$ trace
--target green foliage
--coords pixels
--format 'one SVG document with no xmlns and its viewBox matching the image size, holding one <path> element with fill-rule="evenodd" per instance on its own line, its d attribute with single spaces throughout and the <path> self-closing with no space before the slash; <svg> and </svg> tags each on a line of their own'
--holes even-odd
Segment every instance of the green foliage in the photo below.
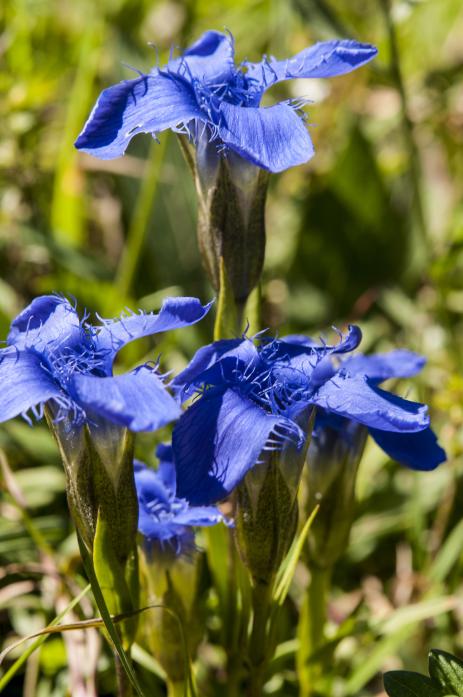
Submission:
<svg viewBox="0 0 463 697">
<path fill-rule="evenodd" d="M 458 652 L 462 630 L 459 600 L 462 594 L 463 352 L 463 171 L 461 121 L 463 7 L 460 0 L 407 1 L 335 0 L 110 0 L 5 0 L 0 6 L 0 338 L 5 338 L 11 318 L 36 294 L 57 290 L 74 295 L 80 304 L 109 317 L 127 306 L 152 310 L 169 294 L 199 295 L 205 301 L 214 295 L 201 267 L 196 238 L 196 202 L 194 184 L 175 139 L 161 134 L 161 146 L 139 135 L 124 159 L 104 163 L 74 152 L 72 143 L 100 89 L 132 75 L 123 63 L 148 71 L 156 57 L 145 42 L 155 42 L 164 61 L 172 44 L 184 45 L 206 29 L 228 27 L 235 35 L 239 59 L 258 59 L 263 52 L 285 58 L 317 40 L 348 36 L 378 44 L 381 53 L 373 64 L 351 75 L 329 81 L 274 86 L 267 100 L 303 96 L 314 100 L 307 108 L 316 154 L 311 163 L 270 179 L 267 215 L 267 252 L 261 289 L 263 308 L 260 326 L 251 297 L 242 321 L 251 320 L 251 333 L 263 327 L 285 332 L 314 334 L 353 319 L 362 325 L 365 351 L 407 346 L 428 356 L 428 366 L 408 396 L 430 402 L 434 426 L 449 454 L 449 463 L 433 473 L 406 472 L 369 443 L 359 471 L 357 508 L 349 545 L 335 569 L 326 641 L 320 649 L 335 680 L 323 690 L 338 697 L 380 697 L 383 671 L 392 665 L 424 672 L 423 657 L 431 645 Z M 19 419 L 0 427 L 0 446 L 5 452 L 22 499 L 3 478 L 0 494 L 0 648 L 49 625 L 71 603 L 76 621 L 101 615 L 119 639 L 96 587 L 96 603 L 79 596 L 86 583 L 64 493 L 63 473 L 56 447 L 45 426 L 30 427 Z M 227 531 L 218 529 L 203 535 L 210 575 L 206 596 L 207 626 L 195 669 L 201 697 L 237 697 L 251 593 Z M 5 658 L 0 686 L 5 697 L 59 697 L 80 692 L 81 680 L 102 697 L 115 695 L 112 651 L 89 630 L 79 635 L 87 654 L 76 666 L 73 632 L 67 632 L 42 659 L 18 647 Z M 296 625 L 307 581 L 307 561 L 303 551 L 290 585 L 281 579 L 281 606 L 274 627 L 276 653 L 267 670 L 265 694 L 296 697 Z M 212 334 L 213 316 L 199 325 L 155 340 L 139 340 L 122 352 L 117 369 L 160 356 L 163 370 L 178 370 Z M 165 696 L 162 671 L 147 653 L 151 609 L 141 615 L 133 657 L 140 690 L 152 697 Z M 429 678 L 421 677 L 420 696 L 437 681 L 449 694 L 462 695 L 453 659 L 442 652 L 432 652 Z M 170 437 L 167 431 L 138 438 L 136 455 L 152 463 L 155 444 Z M 391 688 L 403 697 L 414 693 L 404 677 Z M 391 36 L 395 37 L 399 69 L 391 63 Z M 228 680 L 237 665 L 238 680 Z M 411 167 L 414 152 L 420 166 Z"/>
<path fill-rule="evenodd" d="M 451 654 L 433 648 L 429 655 L 429 669 L 430 679 L 418 673 L 406 671 L 392 671 L 384 675 L 384 683 L 387 693 L 391 697 L 411 697 L 415 695 L 421 697 L 461 697 L 463 693 L 463 662 Z"/>
</svg>

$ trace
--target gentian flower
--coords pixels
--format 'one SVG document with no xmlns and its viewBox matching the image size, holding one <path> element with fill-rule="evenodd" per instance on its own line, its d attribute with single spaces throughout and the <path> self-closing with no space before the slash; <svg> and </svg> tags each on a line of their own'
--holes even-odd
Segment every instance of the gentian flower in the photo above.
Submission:
<svg viewBox="0 0 463 697">
<path fill-rule="evenodd" d="M 45 295 L 37 298 L 12 321 L 6 348 L 0 349 L 0 380 L 2 387 L 0 398 L 0 421 L 6 421 L 20 414 L 27 417 L 29 409 L 36 418 L 42 417 L 45 403 L 52 407 L 56 421 L 66 420 L 70 428 L 107 421 L 134 431 L 154 430 L 176 418 L 179 414 L 178 405 L 167 391 L 155 366 L 143 365 L 128 373 L 114 376 L 112 371 L 114 359 L 121 348 L 135 339 L 192 324 L 203 318 L 209 309 L 194 298 L 168 298 L 158 314 L 148 313 L 130 314 L 115 320 L 101 320 L 100 325 L 91 325 L 85 316 L 81 321 L 74 306 L 65 298 L 55 295 Z"/>
<path fill-rule="evenodd" d="M 232 36 L 208 30 L 178 58 L 171 59 L 166 66 L 153 68 L 150 73 L 115 85 L 103 91 L 76 143 L 78 149 L 103 159 L 121 156 L 134 136 L 139 133 L 155 134 L 169 128 L 175 131 L 188 133 L 197 143 L 203 138 L 214 143 L 219 150 L 231 151 L 255 165 L 273 172 L 278 172 L 307 161 L 313 155 L 313 146 L 307 130 L 294 104 L 285 101 L 270 107 L 260 107 L 263 94 L 275 83 L 289 79 L 331 77 L 347 73 L 365 64 L 376 55 L 377 49 L 371 45 L 349 40 L 337 40 L 318 43 L 285 60 L 264 57 L 259 63 L 245 62 L 238 66 L 234 65 L 234 44 Z"/>
<path fill-rule="evenodd" d="M 138 338 L 192 324 L 203 318 L 209 308 L 194 298 L 168 298 L 158 314 L 130 314 L 115 320 L 101 320 L 98 325 L 89 324 L 87 315 L 80 319 L 74 306 L 66 298 L 55 295 L 45 295 L 37 298 L 12 321 L 6 348 L 0 349 L 0 421 L 5 421 L 21 414 L 30 420 L 28 410 L 38 419 L 45 413 L 58 443 L 66 475 L 69 506 L 77 527 L 88 548 L 92 552 L 98 523 L 103 520 L 111 534 L 108 542 L 119 565 L 117 573 L 122 573 L 130 556 L 133 552 L 137 504 L 133 478 L 133 440 L 129 431 L 155 430 L 179 416 L 179 407 L 166 388 L 156 366 L 146 364 L 122 375 L 113 375 L 113 362 L 119 350 L 129 342 Z"/>
<path fill-rule="evenodd" d="M 78 149 L 103 159 L 122 156 L 133 136 L 141 132 L 155 134 L 169 128 L 181 135 L 180 142 L 194 174 L 198 198 L 198 216 L 197 235 L 204 266 L 215 289 L 220 290 L 224 283 L 229 284 L 236 304 L 241 306 L 258 282 L 262 271 L 265 251 L 265 203 L 269 172 L 277 172 L 308 161 L 314 153 L 311 139 L 298 104 L 290 100 L 267 107 L 259 106 L 265 91 L 277 82 L 296 78 L 330 77 L 347 73 L 371 60 L 378 52 L 372 45 L 344 40 L 318 43 L 287 60 L 265 59 L 258 63 L 245 62 L 236 67 L 234 61 L 234 45 L 232 36 L 208 30 L 178 58 L 171 59 L 165 67 L 155 67 L 149 74 L 119 83 L 103 91 L 75 144 Z M 195 145 L 194 153 L 188 139 Z"/>
<path fill-rule="evenodd" d="M 139 461 L 135 461 L 135 482 L 139 506 L 138 529 L 143 538 L 143 546 L 149 560 L 157 559 L 169 562 L 180 556 L 190 556 L 196 550 L 194 528 L 211 526 L 222 522 L 230 526 L 231 522 L 214 506 L 192 506 L 184 499 L 178 498 L 176 494 L 176 475 L 171 446 L 160 445 L 156 451 L 160 462 L 157 472 Z"/>
<path fill-rule="evenodd" d="M 425 470 L 433 469 L 445 460 L 445 453 L 438 443 L 434 434 L 429 427 L 416 432 L 400 432 L 374 428 L 321 408 L 317 410 L 314 428 L 308 451 L 304 479 L 306 483 L 306 510 L 311 512 L 317 503 L 321 507 L 308 534 L 308 542 L 311 564 L 319 568 L 330 568 L 344 551 L 346 547 L 355 511 L 355 488 L 357 473 L 368 434 L 372 436 L 383 450 L 393 459 L 414 469 Z M 413 376 L 421 370 L 425 362 L 423 357 L 406 350 L 396 350 L 388 353 L 365 356 L 361 354 L 346 358 L 336 369 L 340 372 L 347 372 L 350 376 L 360 375 L 374 386 L 389 378 L 404 378 Z"/>
<path fill-rule="evenodd" d="M 422 470 L 433 470 L 446 459 L 445 451 L 439 446 L 435 435 L 429 426 L 414 432 L 404 432 L 380 428 L 368 423 L 362 422 L 366 426 L 369 433 L 380 447 L 394 460 L 413 469 Z M 361 377 L 374 387 L 389 379 L 396 378 L 407 378 L 416 375 L 424 367 L 425 359 L 416 353 L 404 349 L 400 349 L 386 353 L 367 356 L 359 354 L 341 361 L 337 374 L 347 374 L 353 378 Z M 339 441 L 345 442 L 338 446 L 343 450 L 357 450 L 362 436 L 360 432 L 351 421 L 357 422 L 354 416 L 351 420 L 323 408 L 318 410 L 310 450 L 314 457 L 325 457 L 323 452 L 330 449 L 328 442 L 330 438 L 326 433 L 337 433 Z"/>
<path fill-rule="evenodd" d="M 403 399 L 379 388 L 378 383 L 383 377 L 386 364 L 394 366 L 394 374 L 410 373 L 410 366 L 403 364 L 409 352 L 396 355 L 397 360 L 376 360 L 365 374 L 365 357 L 361 356 L 335 363 L 335 359 L 355 349 L 361 340 L 360 330 L 354 325 L 338 345 L 318 344 L 304 337 L 288 337 L 284 340 L 261 340 L 257 345 L 249 339 L 220 341 L 199 350 L 188 367 L 173 382 L 185 397 L 199 390 L 199 396 L 181 417 L 174 428 L 173 441 L 179 495 L 198 505 L 219 500 L 227 496 L 249 471 L 254 468 L 268 450 L 284 450 L 289 442 L 302 452 L 309 435 L 307 421 L 304 429 L 299 418 L 311 407 L 315 407 L 331 417 L 347 419 L 367 427 L 384 446 L 399 455 L 399 445 L 402 453 L 421 453 L 421 443 L 435 444 L 435 438 L 429 428 L 428 410 L 425 405 Z M 401 460 L 412 466 L 434 466 L 441 460 L 442 451 L 435 446 L 426 452 L 427 464 L 412 455 Z"/>
</svg>

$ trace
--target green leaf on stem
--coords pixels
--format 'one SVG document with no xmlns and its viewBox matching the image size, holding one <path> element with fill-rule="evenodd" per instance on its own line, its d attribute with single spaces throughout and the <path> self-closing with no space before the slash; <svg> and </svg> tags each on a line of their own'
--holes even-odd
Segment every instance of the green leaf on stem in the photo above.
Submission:
<svg viewBox="0 0 463 697">
<path fill-rule="evenodd" d="M 440 650 L 432 649 L 429 654 L 429 671 L 431 678 L 438 682 L 448 693 L 459 697 L 463 697 L 463 662 L 451 654 Z"/>
<path fill-rule="evenodd" d="M 418 673 L 406 671 L 392 671 L 384 674 L 384 686 L 389 697 L 445 697 L 447 694 L 437 682 Z"/>
</svg>

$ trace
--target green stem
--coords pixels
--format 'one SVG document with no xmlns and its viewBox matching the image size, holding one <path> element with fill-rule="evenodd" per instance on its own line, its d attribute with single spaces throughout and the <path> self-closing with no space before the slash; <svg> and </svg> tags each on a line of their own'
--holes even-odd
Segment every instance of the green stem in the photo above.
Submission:
<svg viewBox="0 0 463 697">
<path fill-rule="evenodd" d="M 183 681 L 172 681 L 168 680 L 167 685 L 167 697 L 183 697 L 187 694 L 185 682 Z"/>
<path fill-rule="evenodd" d="M 268 622 L 270 614 L 273 584 L 266 584 L 257 582 L 253 588 L 252 594 L 253 620 L 248 652 L 249 666 L 249 674 L 248 697 L 261 697 L 262 693 L 269 656 L 268 655 L 268 641 L 269 637 L 268 628 Z"/>
<path fill-rule="evenodd" d="M 154 141 L 150 149 L 146 167 L 146 173 L 142 181 L 134 212 L 128 233 L 126 245 L 116 277 L 116 286 L 121 296 L 125 297 L 130 293 L 147 234 L 149 220 L 159 181 L 161 169 L 168 139 L 167 133 L 159 144 Z"/>
<path fill-rule="evenodd" d="M 117 653 L 114 655 L 116 675 L 117 685 L 117 697 L 133 697 L 133 692 L 131 683 L 125 670 Z"/>
<path fill-rule="evenodd" d="M 390 54 L 390 69 L 392 78 L 400 99 L 402 128 L 404 140 L 408 153 L 410 180 L 413 197 L 413 204 L 417 226 L 422 243 L 427 241 L 427 228 L 421 186 L 421 165 L 419 152 L 414 135 L 414 125 L 409 113 L 408 99 L 407 95 L 400 62 L 400 56 L 396 32 L 391 12 L 391 0 L 379 0 L 387 29 Z M 420 245 L 425 250 L 426 246 Z"/>
<path fill-rule="evenodd" d="M 312 697 L 315 693 L 316 686 L 322 674 L 323 666 L 322 660 L 316 655 L 323 646 L 325 641 L 324 631 L 327 618 L 327 606 L 330 583 L 331 569 L 322 569 L 314 567 L 311 571 L 311 579 L 301 610 L 298 630 L 299 648 L 297 659 L 297 664 L 300 689 L 300 697 Z"/>
</svg>

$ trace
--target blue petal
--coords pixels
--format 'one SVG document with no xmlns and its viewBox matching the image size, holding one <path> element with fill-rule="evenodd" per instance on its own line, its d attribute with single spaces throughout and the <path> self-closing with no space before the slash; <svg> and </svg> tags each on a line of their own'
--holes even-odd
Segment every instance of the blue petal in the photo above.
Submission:
<svg viewBox="0 0 463 697">
<path fill-rule="evenodd" d="M 247 68 L 247 76 L 257 81 L 264 90 L 279 81 L 296 78 L 326 78 L 341 75 L 352 71 L 368 62 L 377 55 L 377 48 L 369 44 L 361 43 L 351 40 L 335 40 L 331 41 L 320 42 L 304 50 L 287 60 L 265 59 L 259 63 L 243 63 Z"/>
<path fill-rule="evenodd" d="M 102 159 L 111 159 L 123 155 L 131 139 L 138 133 L 149 133 L 154 134 L 169 128 L 174 128 L 196 118 L 202 119 L 202 113 L 199 108 L 193 91 L 186 81 L 174 74 L 170 75 L 160 73 L 153 75 L 148 75 L 119 83 L 104 90 L 99 97 L 91 114 L 81 133 L 75 143 L 76 148 Z"/>
<path fill-rule="evenodd" d="M 338 344 L 330 345 L 325 343 L 315 342 L 312 338 L 301 335 L 290 335 L 274 341 L 270 343 L 270 347 L 277 357 L 286 357 L 290 360 L 300 356 L 323 355 L 340 354 L 350 352 L 356 349 L 360 343 L 362 338 L 362 334 L 360 328 L 356 325 L 349 325 L 346 334 L 339 333 L 340 340 Z"/>
<path fill-rule="evenodd" d="M 187 79 L 195 78 L 208 83 L 214 83 L 225 80 L 234 72 L 234 47 L 232 37 L 215 31 L 207 31 L 178 58 L 169 61 L 168 69 L 176 71 Z"/>
<path fill-rule="evenodd" d="M 156 471 L 152 470 L 142 463 L 138 463 L 138 467 L 134 467 L 135 484 L 138 498 L 141 506 L 148 504 L 155 501 L 160 501 L 166 506 L 170 506 L 171 492 L 165 486 L 163 481 Z"/>
<path fill-rule="evenodd" d="M 188 500 L 192 505 L 207 505 L 225 498 L 242 479 L 248 470 L 256 464 L 270 436 L 278 426 L 288 423 L 286 419 L 267 413 L 253 402 L 233 390 L 226 390 L 225 393 L 216 393 L 212 396 L 206 394 L 192 405 L 182 416 L 173 431 L 173 445 L 177 474 L 177 495 Z"/>
<path fill-rule="evenodd" d="M 220 366 L 217 366 L 217 362 L 221 359 L 232 358 L 242 361 L 247 366 L 257 360 L 257 350 L 253 343 L 248 339 L 225 339 L 210 344 L 199 349 L 194 356 L 187 367 L 172 380 L 170 386 L 177 391 L 183 390 L 182 398 L 187 399 L 192 391 L 187 388 L 190 386 L 194 387 L 205 382 L 216 383 L 209 369 L 215 367 L 215 372 L 220 373 Z"/>
<path fill-rule="evenodd" d="M 114 377 L 100 377 L 89 375 L 75 374 L 70 387 L 70 391 L 80 405 L 91 414 L 93 412 L 133 431 L 153 431 L 177 418 L 180 414 L 180 410 L 174 398 L 169 394 L 161 381 L 154 371 L 144 365 L 132 372 Z"/>
<path fill-rule="evenodd" d="M 173 521 L 178 524 L 189 526 L 206 527 L 218 524 L 222 522 L 231 527 L 232 522 L 223 515 L 216 507 L 210 506 L 194 506 L 186 509 L 180 513 L 174 516 Z"/>
<path fill-rule="evenodd" d="M 411 377 L 420 372 L 424 366 L 426 361 L 424 357 L 405 349 L 398 349 L 387 353 L 377 354 L 367 356 L 360 354 L 346 360 L 342 364 L 342 369 L 352 375 L 364 375 L 368 378 L 378 383 L 391 378 L 404 378 Z"/>
<path fill-rule="evenodd" d="M 0 399 L 0 422 L 6 421 L 20 414 L 24 414 L 31 408 L 44 404 L 47 400 L 54 399 L 60 402 L 66 399 L 59 387 L 42 365 L 42 359 L 37 355 L 31 352 L 23 352 L 13 347 L 0 350 L 0 382 L 1 386 Z"/>
<path fill-rule="evenodd" d="M 413 432 L 422 430 L 429 425 L 429 419 L 427 406 L 404 399 L 373 386 L 362 376 L 355 376 L 351 377 L 338 374 L 319 388 L 312 398 L 314 404 L 334 413 L 364 424 L 369 427 L 394 432 Z"/>
<path fill-rule="evenodd" d="M 174 495 L 176 494 L 176 472 L 173 457 L 173 452 L 172 445 L 159 444 L 156 450 L 156 454 L 159 460 L 159 466 L 157 472 L 158 475 L 161 479 L 165 487 Z"/>
<path fill-rule="evenodd" d="M 426 471 L 435 469 L 440 464 L 446 460 L 446 453 L 440 446 L 434 433 L 429 427 L 419 432 L 403 434 L 391 433 L 369 428 L 369 432 L 377 443 L 392 459 L 413 469 Z"/>
<path fill-rule="evenodd" d="M 138 530 L 150 541 L 158 540 L 161 541 L 167 541 L 178 536 L 180 537 L 189 532 L 185 527 L 175 523 L 170 517 L 159 522 L 144 506 L 140 506 L 139 511 Z M 181 538 L 178 542 L 179 548 L 179 553 L 182 551 Z M 191 547 L 191 545 L 183 545 L 187 548 Z"/>
<path fill-rule="evenodd" d="M 81 324 L 76 310 L 67 299 L 54 295 L 44 295 L 36 298 L 13 320 L 7 340 L 7 344 L 16 346 L 18 349 L 31 348 L 38 353 L 45 353 L 58 345 L 72 347 L 81 341 L 82 337 Z"/>
<path fill-rule="evenodd" d="M 208 312 L 212 303 L 203 306 L 197 298 L 185 297 L 178 297 L 174 298 L 168 298 L 164 301 L 158 314 L 150 313 L 133 314 L 116 320 L 102 320 L 103 324 L 95 338 L 95 343 L 98 349 L 106 353 L 106 370 L 110 371 L 114 357 L 121 348 L 133 340 L 158 333 L 191 325 L 201 320 Z"/>
<path fill-rule="evenodd" d="M 217 123 L 218 134 L 225 145 L 252 163 L 272 172 L 279 172 L 293 166 L 307 162 L 313 155 L 314 151 L 311 139 L 303 120 L 291 106 L 285 103 L 281 103 L 270 107 L 241 107 L 223 101 L 220 105 L 219 119 Z"/>
</svg>

